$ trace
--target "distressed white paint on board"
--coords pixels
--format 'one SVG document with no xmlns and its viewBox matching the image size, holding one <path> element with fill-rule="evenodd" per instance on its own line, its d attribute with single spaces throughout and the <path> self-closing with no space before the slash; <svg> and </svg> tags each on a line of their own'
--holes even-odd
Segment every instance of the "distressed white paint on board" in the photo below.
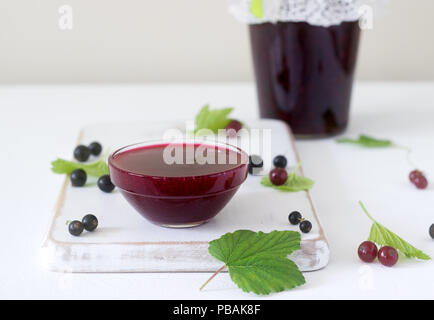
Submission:
<svg viewBox="0 0 434 320">
<path fill-rule="evenodd" d="M 60 193 L 58 202 L 41 254 L 48 269 L 63 272 L 212 272 L 223 265 L 208 254 L 208 241 L 215 239 L 226 233 L 241 229 L 268 232 L 275 230 L 293 230 L 298 231 L 298 227 L 290 225 L 288 221 L 288 213 L 297 209 L 314 225 L 310 234 L 302 234 L 302 248 L 290 256 L 304 272 L 321 269 L 327 265 L 329 257 L 328 245 L 309 192 L 285 193 L 261 186 L 259 176 L 249 176 L 238 192 L 231 201 L 213 220 L 199 227 L 188 229 L 169 229 L 153 225 L 141 217 L 122 197 L 118 191 L 108 194 L 103 193 L 96 187 L 72 188 L 67 178 Z M 82 130 L 79 142 L 86 144 L 96 140 L 113 151 L 117 148 L 129 144 L 152 139 L 159 139 L 167 128 L 177 127 L 183 129 L 183 123 L 150 124 L 146 123 L 126 123 L 122 124 L 102 124 L 89 126 Z M 282 122 L 274 120 L 255 120 L 247 122 L 248 128 L 264 128 L 271 129 L 273 155 L 284 153 L 288 157 L 289 167 L 295 166 L 299 160 L 289 128 Z M 84 232 L 79 238 L 69 235 L 65 221 L 79 219 L 88 213 L 95 214 L 99 219 L 100 224 L 96 232 Z"/>
</svg>

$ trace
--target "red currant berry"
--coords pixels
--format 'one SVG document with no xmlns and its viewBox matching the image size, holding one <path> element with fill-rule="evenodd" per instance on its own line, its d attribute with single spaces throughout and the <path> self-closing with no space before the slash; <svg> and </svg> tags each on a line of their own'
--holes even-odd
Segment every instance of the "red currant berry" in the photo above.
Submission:
<svg viewBox="0 0 434 320">
<path fill-rule="evenodd" d="M 278 186 L 282 185 L 287 181 L 288 175 L 286 170 L 282 168 L 276 168 L 272 170 L 271 170 L 269 174 L 269 177 L 272 184 Z"/>
<path fill-rule="evenodd" d="M 410 180 L 413 184 L 415 180 L 418 177 L 423 176 L 423 173 L 421 171 L 417 170 L 414 170 L 410 172 L 409 177 Z"/>
<path fill-rule="evenodd" d="M 413 182 L 418 189 L 426 189 L 428 185 L 428 182 L 425 176 L 421 175 L 421 176 L 416 177 Z"/>
<path fill-rule="evenodd" d="M 366 241 L 361 244 L 360 245 L 358 249 L 358 255 L 361 260 L 369 263 L 374 261 L 377 256 L 378 251 L 377 247 L 374 242 L 368 241 Z"/>
<path fill-rule="evenodd" d="M 243 126 L 241 122 L 237 120 L 231 120 L 227 126 L 226 125 L 226 129 L 225 127 L 228 136 L 232 137 L 236 136 L 237 132 L 241 129 L 242 129 L 242 125 Z"/>
<path fill-rule="evenodd" d="M 381 264 L 385 266 L 391 267 L 395 265 L 398 260 L 398 252 L 392 247 L 388 246 L 384 246 L 379 250 L 378 254 L 378 258 Z"/>
</svg>

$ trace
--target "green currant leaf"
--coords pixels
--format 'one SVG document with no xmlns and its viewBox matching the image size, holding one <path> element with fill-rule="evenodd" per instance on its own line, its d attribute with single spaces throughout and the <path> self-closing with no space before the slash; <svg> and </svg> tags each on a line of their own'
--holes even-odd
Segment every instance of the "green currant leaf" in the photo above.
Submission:
<svg viewBox="0 0 434 320">
<path fill-rule="evenodd" d="M 383 140 L 364 135 L 360 135 L 358 139 L 357 140 L 345 138 L 335 140 L 339 143 L 349 143 L 358 145 L 364 147 L 370 148 L 374 148 L 389 147 L 394 146 L 393 142 L 389 140 Z"/>
<path fill-rule="evenodd" d="M 109 169 L 104 159 L 102 159 L 96 162 L 88 164 L 79 163 L 62 159 L 57 159 L 51 163 L 52 167 L 51 169 L 54 173 L 61 174 L 71 174 L 74 170 L 79 169 L 83 169 L 89 176 L 100 177 L 109 174 Z"/>
<path fill-rule="evenodd" d="M 300 165 L 298 165 L 292 172 L 288 172 L 288 178 L 284 185 L 277 186 L 272 184 L 268 175 L 264 176 L 261 181 L 261 184 L 267 187 L 271 187 L 277 190 L 288 192 L 292 192 L 305 191 L 310 189 L 314 186 L 314 181 L 306 177 L 297 175 L 297 171 Z"/>
<path fill-rule="evenodd" d="M 262 18 L 263 16 L 263 7 L 262 0 L 252 0 L 251 3 L 250 12 L 258 18 Z"/>
<path fill-rule="evenodd" d="M 248 230 L 239 230 L 232 233 L 227 233 L 220 238 L 209 243 L 209 253 L 217 259 L 225 263 L 228 268 L 231 279 L 241 289 L 246 292 L 253 292 L 257 294 L 269 294 L 273 292 L 278 292 L 294 288 L 305 283 L 305 279 L 295 264 L 287 258 L 292 252 L 300 249 L 300 233 L 292 231 L 274 231 L 270 233 L 256 232 Z"/>
<path fill-rule="evenodd" d="M 417 258 L 423 260 L 430 260 L 429 256 L 413 246 L 391 231 L 380 224 L 372 218 L 365 207 L 362 202 L 359 202 L 362 209 L 369 218 L 373 223 L 368 240 L 376 243 L 381 246 L 390 246 L 394 248 L 409 258 Z"/>
<path fill-rule="evenodd" d="M 240 265 L 235 265 L 229 266 L 229 271 L 232 281 L 241 289 L 245 292 L 252 292 L 261 295 L 266 295 L 275 292 L 281 292 L 287 290 L 292 289 L 305 283 L 305 279 L 303 275 L 299 270 L 295 263 L 286 258 L 275 258 L 271 259 L 265 258 L 259 258 Z"/>
<path fill-rule="evenodd" d="M 233 233 L 227 233 L 217 240 L 212 241 L 210 242 L 209 251 L 212 256 L 219 260 L 229 263 L 236 261 L 241 261 L 252 256 L 277 257 L 285 257 L 289 255 L 300 248 L 300 235 L 298 232 L 290 231 L 274 231 L 270 233 L 256 232 L 248 230 L 239 230 Z"/>
<path fill-rule="evenodd" d="M 202 129 L 208 129 L 216 133 L 217 133 L 219 129 L 224 129 L 228 125 L 231 120 L 228 116 L 233 110 L 233 108 L 226 108 L 210 110 L 209 106 L 205 105 L 198 113 L 195 119 L 195 133 Z"/>
</svg>

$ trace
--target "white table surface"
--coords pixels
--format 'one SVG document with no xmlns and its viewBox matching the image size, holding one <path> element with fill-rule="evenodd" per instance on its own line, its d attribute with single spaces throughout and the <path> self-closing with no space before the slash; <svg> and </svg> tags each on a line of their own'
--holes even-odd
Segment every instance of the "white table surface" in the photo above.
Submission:
<svg viewBox="0 0 434 320">
<path fill-rule="evenodd" d="M 346 134 L 352 137 L 362 133 L 393 139 L 398 143 L 413 147 L 413 160 L 426 170 L 433 183 L 426 192 L 417 190 L 409 184 L 407 176 L 412 167 L 407 163 L 405 151 L 400 150 L 364 150 L 349 146 L 338 145 L 331 139 L 296 141 L 307 174 L 316 181 L 312 193 L 330 243 L 331 261 L 326 269 L 305 274 L 307 284 L 295 290 L 272 295 L 264 298 L 242 292 L 231 282 L 227 273 L 218 275 L 202 293 L 198 288 L 210 275 L 201 273 L 167 274 L 63 274 L 44 271 L 37 251 L 43 240 L 63 178 L 50 172 L 50 162 L 58 156 L 70 158 L 80 127 L 89 123 L 137 120 L 147 121 L 191 119 L 202 104 L 209 103 L 214 107 L 235 106 L 234 116 L 241 119 L 258 117 L 255 92 L 252 84 L 223 84 L 70 86 L 0 86 L 0 113 L 1 165 L 0 204 L 2 230 L 0 234 L 0 298 L 5 299 L 201 299 L 337 299 L 366 298 L 371 299 L 434 298 L 434 262 L 400 261 L 394 268 L 386 268 L 378 264 L 364 264 L 357 258 L 357 246 L 368 237 L 370 223 L 359 208 L 357 201 L 362 199 L 375 218 L 417 247 L 434 257 L 434 241 L 428 237 L 428 228 L 434 221 L 434 83 L 360 83 L 356 86 L 350 126 Z"/>
</svg>

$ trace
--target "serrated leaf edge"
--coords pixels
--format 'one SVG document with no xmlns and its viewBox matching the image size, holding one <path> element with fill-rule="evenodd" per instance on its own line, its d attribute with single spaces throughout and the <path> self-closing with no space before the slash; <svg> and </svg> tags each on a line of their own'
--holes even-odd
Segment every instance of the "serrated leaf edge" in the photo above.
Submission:
<svg viewBox="0 0 434 320">
<path fill-rule="evenodd" d="M 221 268 L 208 279 L 200 289 L 201 290 L 219 273 L 227 267 L 232 280 L 237 286 L 245 292 L 252 292 L 265 295 L 274 292 L 279 292 L 295 288 L 304 284 L 305 282 L 305 278 L 294 262 L 288 258 L 289 255 L 301 248 L 301 236 L 298 232 L 287 230 L 281 231 L 275 230 L 268 233 L 265 233 L 261 231 L 255 232 L 248 230 L 238 230 L 234 232 L 229 232 L 225 234 L 218 239 L 209 242 L 209 246 L 208 250 L 211 256 L 225 263 Z M 222 257 L 223 248 L 221 247 L 222 241 L 230 235 L 247 233 L 253 236 L 273 235 L 271 234 L 276 233 L 282 237 L 290 233 L 298 236 L 296 240 L 297 242 L 297 246 L 286 252 L 281 254 L 267 256 L 266 254 L 256 259 L 256 261 L 263 259 L 271 258 L 283 261 L 288 262 L 294 266 L 294 271 L 300 279 L 299 283 L 292 286 L 284 286 L 281 290 L 266 292 L 257 292 L 246 290 L 239 285 L 233 278 L 234 268 L 250 267 L 238 264 L 248 259 L 251 259 L 251 256 L 243 257 L 235 264 L 226 263 Z M 229 261 L 232 254 L 231 251 L 227 256 L 227 260 Z M 215 248 L 218 247 L 218 254 L 211 248 Z M 238 243 L 242 237 L 237 237 L 237 241 Z M 235 244 L 232 244 L 231 248 L 235 248 Z M 279 242 L 280 238 L 276 240 Z"/>
<path fill-rule="evenodd" d="M 368 240 L 376 243 L 382 246 L 386 245 L 393 246 L 397 250 L 404 254 L 406 256 L 410 258 L 417 258 L 423 260 L 431 260 L 430 256 L 426 254 L 422 251 L 416 248 L 396 234 L 379 223 L 371 216 L 366 208 L 363 203 L 359 201 L 360 206 L 364 212 L 372 222 L 373 224 L 371 227 L 369 236 Z M 419 256 L 414 255 L 404 251 L 402 249 L 396 248 L 396 244 L 389 242 L 384 238 L 383 234 L 380 230 L 381 228 L 392 235 L 398 242 L 400 247 L 408 247 L 416 252 Z M 377 230 L 377 233 L 381 235 L 382 239 L 378 240 L 374 235 L 375 230 Z"/>
<path fill-rule="evenodd" d="M 235 278 L 235 274 L 234 268 L 255 268 L 260 266 L 229 266 L 228 269 L 231 279 L 243 292 L 250 293 L 252 292 L 259 295 L 268 295 L 272 293 L 277 293 L 296 288 L 306 283 L 306 281 L 302 273 L 298 268 L 298 266 L 290 259 L 281 257 L 279 258 L 275 258 L 275 260 L 279 260 L 287 262 L 291 264 L 294 269 L 292 270 L 295 274 L 295 277 L 291 278 L 295 281 L 294 285 L 286 286 L 282 285 L 280 289 L 275 289 L 267 291 L 265 289 L 260 291 L 252 289 L 253 290 L 246 289 L 247 286 L 243 287 L 238 283 L 237 279 L 233 279 Z M 265 266 L 267 267 L 263 269 L 269 268 L 269 266 Z"/>
</svg>

